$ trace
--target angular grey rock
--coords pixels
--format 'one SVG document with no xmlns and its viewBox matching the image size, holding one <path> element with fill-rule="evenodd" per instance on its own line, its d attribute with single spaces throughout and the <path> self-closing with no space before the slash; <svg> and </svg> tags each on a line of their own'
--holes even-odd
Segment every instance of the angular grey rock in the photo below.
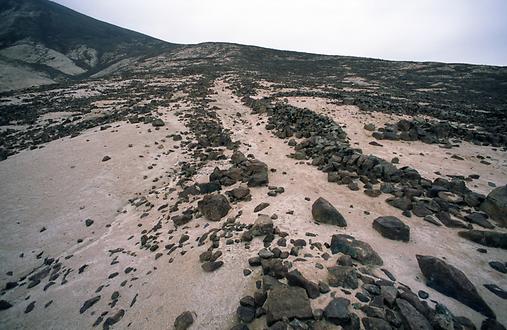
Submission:
<svg viewBox="0 0 507 330">
<path fill-rule="evenodd" d="M 392 330 L 393 328 L 388 322 L 380 318 L 372 317 L 366 317 L 361 320 L 363 325 L 366 330 Z"/>
<path fill-rule="evenodd" d="M 239 306 L 236 313 L 238 318 L 241 322 L 248 323 L 252 322 L 255 318 L 256 314 L 256 310 L 255 307 L 249 306 Z"/>
<path fill-rule="evenodd" d="M 212 272 L 223 266 L 224 262 L 222 261 L 210 261 L 202 264 L 201 267 L 205 272 Z"/>
<path fill-rule="evenodd" d="M 411 330 L 433 330 L 433 328 L 427 319 L 420 313 L 407 301 L 403 299 L 396 299 L 396 305 L 398 306 L 401 318 L 404 325 L 406 329 Z"/>
<path fill-rule="evenodd" d="M 458 232 L 459 236 L 477 243 L 485 246 L 498 248 L 507 249 L 507 233 L 489 231 L 473 230 L 463 231 Z"/>
<path fill-rule="evenodd" d="M 194 317 L 190 311 L 186 311 L 182 313 L 175 319 L 174 324 L 174 329 L 177 330 L 186 330 L 192 325 L 194 321 Z"/>
<path fill-rule="evenodd" d="M 263 202 L 259 204 L 254 208 L 254 213 L 258 212 L 268 207 L 270 204 L 266 202 Z"/>
<path fill-rule="evenodd" d="M 272 234 L 274 229 L 273 222 L 273 221 L 270 217 L 266 215 L 260 214 L 254 223 L 250 231 L 253 236 L 261 236 L 265 235 Z"/>
<path fill-rule="evenodd" d="M 379 255 L 374 251 L 368 243 L 361 241 L 357 240 L 353 237 L 348 235 L 342 234 L 336 234 L 332 236 L 330 247 L 333 254 L 341 252 L 350 256 L 354 259 L 364 264 L 383 265 L 383 262 Z"/>
<path fill-rule="evenodd" d="M 482 213 L 477 212 L 473 212 L 473 213 L 465 215 L 465 220 L 471 223 L 476 224 L 484 228 L 490 229 L 494 229 L 496 227 L 488 221 L 486 215 Z"/>
<path fill-rule="evenodd" d="M 336 265 L 338 266 L 328 267 L 328 281 L 330 286 L 336 287 L 340 286 L 344 288 L 355 289 L 358 287 L 358 276 L 357 272 L 354 267 L 346 266 L 342 266 Z"/>
<path fill-rule="evenodd" d="M 288 284 L 292 286 L 297 286 L 305 289 L 307 294 L 309 298 L 314 299 L 320 296 L 320 292 L 318 284 L 315 283 L 307 279 L 296 269 L 294 271 L 288 272 L 286 276 Z"/>
<path fill-rule="evenodd" d="M 410 229 L 408 225 L 407 225 L 397 218 L 393 216 L 383 216 L 375 219 L 372 224 L 373 228 L 377 231 L 384 237 L 394 240 L 398 240 L 408 242 L 410 238 Z"/>
<path fill-rule="evenodd" d="M 416 257 L 420 268 L 423 274 L 426 278 L 426 284 L 430 287 L 442 293 L 459 301 L 480 313 L 488 317 L 495 318 L 495 314 L 478 293 L 474 285 L 468 279 L 464 273 L 455 267 L 436 257 L 417 255 Z"/>
<path fill-rule="evenodd" d="M 213 221 L 218 221 L 222 218 L 228 213 L 231 208 L 229 203 L 226 197 L 220 194 L 215 194 L 211 195 L 206 195 L 203 199 L 198 202 L 198 209 L 208 220 Z"/>
<path fill-rule="evenodd" d="M 258 160 L 254 159 L 252 160 L 248 160 L 243 162 L 244 166 L 244 172 L 248 177 L 248 181 L 247 183 L 248 187 L 255 187 L 264 186 L 269 183 L 268 172 L 268 168 L 266 164 Z"/>
<path fill-rule="evenodd" d="M 100 300 L 101 296 L 99 295 L 85 301 L 80 309 L 80 314 L 82 314 L 96 303 Z"/>
<path fill-rule="evenodd" d="M 350 302 L 347 298 L 338 297 L 340 298 L 333 298 L 328 304 L 324 310 L 324 316 L 326 320 L 332 323 L 339 325 L 343 325 L 349 322 L 351 317 L 351 313 L 348 309 Z"/>
<path fill-rule="evenodd" d="M 342 227 L 348 226 L 344 218 L 336 209 L 335 207 L 331 205 L 328 201 L 321 197 L 316 200 L 312 206 L 312 214 L 313 218 L 316 222 L 335 225 Z"/>
<path fill-rule="evenodd" d="M 271 325 L 277 321 L 286 318 L 290 320 L 294 318 L 303 319 L 308 319 L 313 317 L 310 301 L 304 289 L 297 287 L 292 287 L 276 286 L 268 292 L 268 297 L 264 305 L 266 312 L 267 325 Z"/>
<path fill-rule="evenodd" d="M 485 212 L 496 222 L 497 222 L 498 226 L 505 227 L 507 226 L 507 185 L 496 188 L 489 193 L 485 201 L 480 204 L 480 209 Z"/>
<path fill-rule="evenodd" d="M 165 125 L 165 123 L 162 119 L 158 118 L 152 121 L 152 126 L 155 127 L 161 127 Z"/>
<path fill-rule="evenodd" d="M 107 330 L 113 325 L 117 323 L 122 319 L 125 314 L 125 310 L 123 309 L 121 309 L 119 310 L 111 316 L 106 319 L 103 324 L 103 330 Z"/>
</svg>

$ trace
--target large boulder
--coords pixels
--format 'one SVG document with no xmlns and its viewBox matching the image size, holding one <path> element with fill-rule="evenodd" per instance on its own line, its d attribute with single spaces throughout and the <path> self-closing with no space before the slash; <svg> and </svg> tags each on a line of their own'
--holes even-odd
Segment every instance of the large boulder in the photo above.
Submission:
<svg viewBox="0 0 507 330">
<path fill-rule="evenodd" d="M 350 256 L 354 259 L 364 264 L 379 265 L 383 265 L 383 262 L 381 258 L 372 248 L 368 243 L 361 241 L 357 240 L 353 237 L 348 235 L 342 234 L 336 234 L 332 236 L 330 247 L 333 254 L 339 253 L 340 252 Z"/>
<path fill-rule="evenodd" d="M 442 293 L 459 301 L 480 313 L 488 317 L 495 318 L 495 314 L 478 293 L 474 285 L 468 279 L 464 273 L 455 267 L 436 257 L 417 255 L 416 257 L 420 268 L 423 274 L 426 278 L 426 284 L 430 287 Z"/>
<path fill-rule="evenodd" d="M 354 267 L 348 266 L 344 266 L 336 265 L 328 268 L 328 281 L 330 286 L 336 287 L 340 286 L 345 288 L 356 289 L 358 288 L 358 276 L 357 272 Z"/>
<path fill-rule="evenodd" d="M 375 219 L 372 225 L 375 230 L 379 232 L 382 236 L 392 240 L 398 240 L 408 242 L 410 237 L 410 230 L 409 226 L 404 223 L 396 217 L 392 216 L 383 216 Z"/>
<path fill-rule="evenodd" d="M 165 125 L 165 123 L 162 119 L 158 118 L 157 118 L 152 121 L 152 126 L 155 127 L 161 127 Z"/>
<path fill-rule="evenodd" d="M 313 317 L 311 305 L 305 289 L 298 287 L 275 286 L 272 290 L 269 291 L 268 297 L 263 307 L 266 309 L 266 320 L 268 325 L 270 325 L 285 318 L 290 320 L 294 318 L 300 319 L 308 319 Z"/>
<path fill-rule="evenodd" d="M 272 234 L 274 230 L 274 227 L 272 219 L 268 216 L 263 214 L 260 214 L 254 223 L 250 231 L 253 237 L 254 236 L 262 236 L 270 234 Z"/>
<path fill-rule="evenodd" d="M 403 324 L 407 330 L 433 330 L 433 328 L 427 319 L 414 307 L 407 301 L 403 299 L 396 299 L 396 304 L 399 310 L 399 311 Z"/>
<path fill-rule="evenodd" d="M 348 308 L 350 301 L 345 298 L 340 297 L 338 298 L 333 298 L 324 309 L 324 315 L 327 321 L 338 325 L 342 325 L 346 324 L 350 322 L 351 314 Z"/>
<path fill-rule="evenodd" d="M 479 244 L 486 246 L 497 248 L 507 249 L 507 233 L 503 233 L 490 231 L 472 230 L 467 231 L 462 231 L 458 232 L 459 236 Z"/>
<path fill-rule="evenodd" d="M 487 213 L 499 226 L 503 227 L 507 227 L 507 185 L 496 188 L 489 193 L 484 202 L 481 202 L 480 209 Z"/>
<path fill-rule="evenodd" d="M 198 208 L 201 213 L 209 220 L 214 221 L 218 221 L 222 218 L 227 215 L 231 207 L 226 197 L 221 194 L 215 194 L 211 195 L 206 195 L 202 200 L 198 202 Z"/>
<path fill-rule="evenodd" d="M 244 167 L 244 172 L 247 177 L 247 185 L 250 187 L 255 187 L 267 185 L 269 183 L 268 172 L 268 166 L 263 162 L 255 159 L 253 160 L 249 160 L 243 163 Z"/>
<path fill-rule="evenodd" d="M 348 226 L 344 218 L 333 205 L 332 205 L 324 198 L 321 197 L 316 200 L 312 206 L 312 216 L 316 222 L 329 224 L 336 225 L 342 227 Z"/>
<path fill-rule="evenodd" d="M 304 288 L 309 298 L 314 299 L 320 295 L 319 286 L 315 283 L 307 279 L 296 269 L 286 274 L 287 282 L 289 285 Z"/>
</svg>

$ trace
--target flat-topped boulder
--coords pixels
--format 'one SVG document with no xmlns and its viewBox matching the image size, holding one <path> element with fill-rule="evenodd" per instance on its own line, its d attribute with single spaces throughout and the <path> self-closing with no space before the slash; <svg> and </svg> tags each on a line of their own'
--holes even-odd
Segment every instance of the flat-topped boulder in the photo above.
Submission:
<svg viewBox="0 0 507 330">
<path fill-rule="evenodd" d="M 308 319 L 313 317 L 311 305 L 305 289 L 293 286 L 288 287 L 286 286 L 277 286 L 269 291 L 267 300 L 264 305 L 266 312 L 266 316 L 267 324 L 270 325 L 285 318 L 290 320 L 295 318 L 300 319 Z"/>
<path fill-rule="evenodd" d="M 356 239 L 352 236 L 343 234 L 336 234 L 332 236 L 330 247 L 332 253 L 335 254 L 340 252 L 344 254 L 348 255 L 354 259 L 364 264 L 379 265 L 383 265 L 383 262 L 381 258 L 373 249 L 368 243 Z"/>
<path fill-rule="evenodd" d="M 397 240 L 401 241 L 408 242 L 410 238 L 410 230 L 409 226 L 404 223 L 396 217 L 392 216 L 383 216 L 375 219 L 372 225 L 375 230 L 379 232 L 382 236 L 392 240 Z"/>
</svg>

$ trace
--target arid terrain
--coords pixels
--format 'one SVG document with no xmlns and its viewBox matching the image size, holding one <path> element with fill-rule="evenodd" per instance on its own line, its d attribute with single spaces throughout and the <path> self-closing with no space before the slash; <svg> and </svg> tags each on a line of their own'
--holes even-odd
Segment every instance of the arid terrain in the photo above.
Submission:
<svg viewBox="0 0 507 330">
<path fill-rule="evenodd" d="M 401 62 L 288 52 L 224 43 L 158 46 L 154 38 L 145 54 L 133 53 L 103 60 L 97 50 L 97 60 L 85 67 L 60 47 L 65 70 L 50 63 L 26 64 L 26 40 L 0 49 L 1 85 L 10 79 L 0 96 L 0 329 L 380 329 L 505 329 L 507 318 L 507 68 L 458 64 Z M 12 75 L 21 65 L 39 78 Z M 40 82 L 42 66 L 54 75 Z M 23 56 L 10 64 L 21 48 Z"/>
</svg>

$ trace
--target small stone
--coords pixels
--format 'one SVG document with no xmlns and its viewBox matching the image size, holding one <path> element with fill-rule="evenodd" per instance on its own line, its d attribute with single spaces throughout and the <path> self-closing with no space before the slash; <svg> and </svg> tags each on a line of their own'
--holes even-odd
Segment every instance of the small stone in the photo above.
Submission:
<svg viewBox="0 0 507 330">
<path fill-rule="evenodd" d="M 260 212 L 261 211 L 269 206 L 271 204 L 264 202 L 263 202 L 259 204 L 254 208 L 254 213 Z"/>
<path fill-rule="evenodd" d="M 212 272 L 218 269 L 223 266 L 224 262 L 222 261 L 210 261 L 202 264 L 201 267 L 205 272 Z"/>
<path fill-rule="evenodd" d="M 101 296 L 99 295 L 92 298 L 91 298 L 84 302 L 84 303 L 80 309 L 80 314 L 82 314 L 88 309 L 91 307 L 100 300 Z"/>
<path fill-rule="evenodd" d="M 324 310 L 324 315 L 326 319 L 332 323 L 339 325 L 343 325 L 349 322 L 351 315 L 348 309 L 350 302 L 348 299 L 340 297 L 341 298 L 333 298 L 329 303 Z"/>
<path fill-rule="evenodd" d="M 490 267 L 491 267 L 497 271 L 505 274 L 506 272 L 507 274 L 507 268 L 506 264 L 503 263 L 498 261 L 490 261 L 489 263 Z"/>
<path fill-rule="evenodd" d="M 429 295 L 426 291 L 420 290 L 418 292 L 418 296 L 422 299 L 426 299 L 430 296 Z"/>
</svg>

